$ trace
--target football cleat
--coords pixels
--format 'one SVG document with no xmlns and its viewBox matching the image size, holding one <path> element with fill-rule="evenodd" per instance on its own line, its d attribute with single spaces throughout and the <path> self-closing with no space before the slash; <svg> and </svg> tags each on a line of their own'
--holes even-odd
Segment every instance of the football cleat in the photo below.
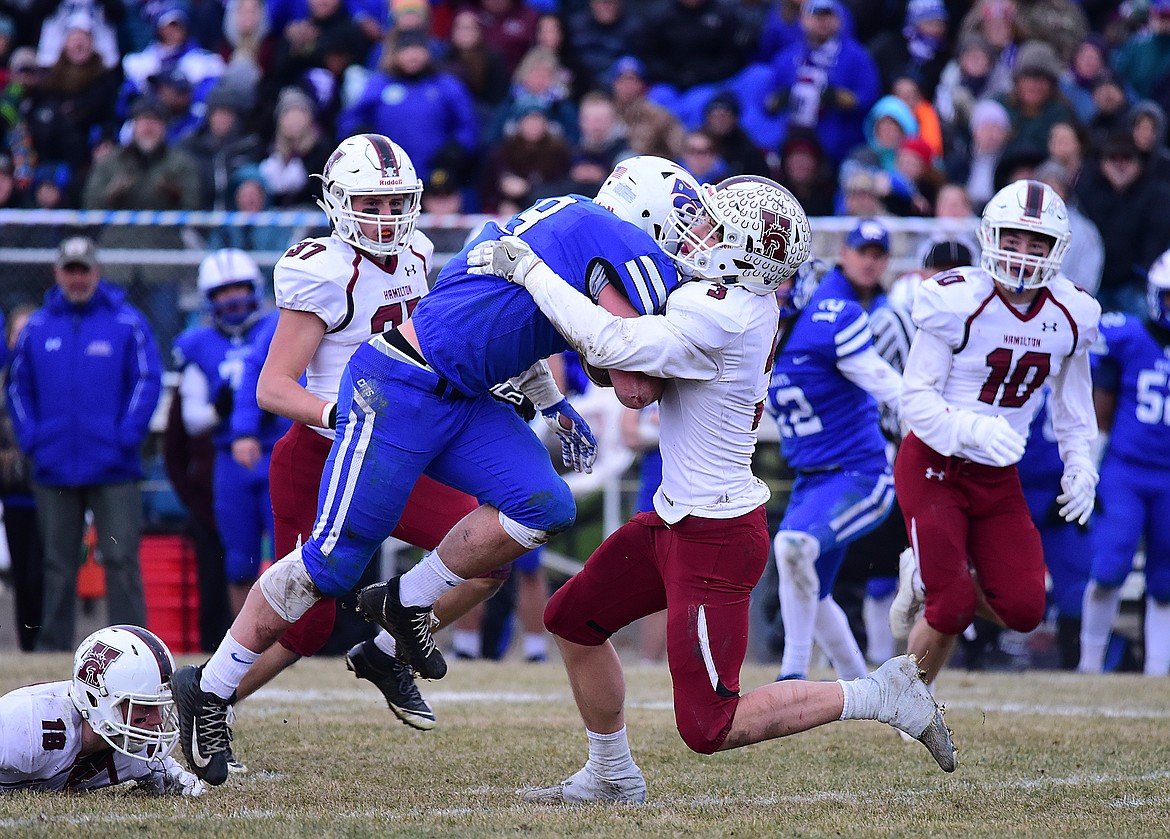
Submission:
<svg viewBox="0 0 1170 839">
<path fill-rule="evenodd" d="M 171 678 L 171 690 L 178 714 L 181 748 L 192 772 L 208 784 L 222 785 L 228 777 L 231 734 L 227 719 L 230 703 L 214 694 L 203 691 L 199 685 L 203 667 L 186 666 L 177 670 Z"/>
<path fill-rule="evenodd" d="M 584 767 L 568 779 L 549 787 L 520 790 L 518 793 L 523 801 L 530 803 L 547 804 L 565 804 L 599 802 L 641 804 L 647 801 L 647 787 L 641 771 L 635 765 L 633 776 L 612 780 L 599 778 L 588 761 Z"/>
<path fill-rule="evenodd" d="M 395 638 L 399 658 L 423 678 L 435 680 L 443 678 L 447 671 L 447 665 L 440 650 L 436 646 L 432 633 L 432 610 L 428 607 L 409 607 L 402 604 L 399 598 L 400 575 L 386 582 L 370 585 L 360 591 L 357 598 L 357 610 L 367 620 L 377 623 Z"/>
<path fill-rule="evenodd" d="M 897 590 L 890 608 L 889 622 L 893 638 L 900 640 L 907 639 L 911 630 L 923 611 L 925 600 L 925 591 L 921 577 L 917 558 L 912 548 L 906 548 L 899 557 L 899 577 Z"/>
<path fill-rule="evenodd" d="M 944 720 L 944 710 L 937 704 L 913 655 L 904 655 L 890 659 L 867 677 L 877 683 L 880 691 L 881 703 L 877 718 L 921 742 L 944 771 L 954 772 L 957 764 L 957 754 L 952 735 Z"/>
<path fill-rule="evenodd" d="M 370 681 L 380 690 L 393 714 L 409 727 L 424 731 L 433 729 L 437 721 L 434 712 L 419 691 L 409 667 L 376 647 L 372 640 L 360 643 L 351 648 L 346 655 L 347 668 L 358 678 Z"/>
</svg>

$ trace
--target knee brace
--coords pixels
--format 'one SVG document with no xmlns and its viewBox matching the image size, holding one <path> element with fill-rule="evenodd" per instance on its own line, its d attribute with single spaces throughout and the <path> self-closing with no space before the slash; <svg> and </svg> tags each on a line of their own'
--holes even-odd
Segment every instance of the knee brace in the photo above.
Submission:
<svg viewBox="0 0 1170 839">
<path fill-rule="evenodd" d="M 528 550 L 532 550 L 546 543 L 551 535 L 548 531 L 532 528 L 512 520 L 501 511 L 498 515 L 499 522 L 506 533 L 518 543 Z"/>
<path fill-rule="evenodd" d="M 776 534 L 773 546 L 782 579 L 787 579 L 798 593 L 815 596 L 819 595 L 820 583 L 815 564 L 820 552 L 820 545 L 816 538 L 805 532 L 782 530 Z"/>
<path fill-rule="evenodd" d="M 260 578 L 259 583 L 261 592 L 274 611 L 284 620 L 290 623 L 296 623 L 323 595 L 308 574 L 302 559 L 301 548 L 298 548 L 271 566 Z"/>
</svg>

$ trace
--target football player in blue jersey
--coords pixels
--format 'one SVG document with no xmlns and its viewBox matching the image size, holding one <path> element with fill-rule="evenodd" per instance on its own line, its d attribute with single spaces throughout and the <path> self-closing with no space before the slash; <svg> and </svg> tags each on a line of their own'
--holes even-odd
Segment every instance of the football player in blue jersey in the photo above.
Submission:
<svg viewBox="0 0 1170 839">
<path fill-rule="evenodd" d="M 897 414 L 901 387 L 900 375 L 875 351 L 866 313 L 856 300 L 825 296 L 816 287 L 827 269 L 816 260 L 803 265 L 794 288 L 780 300 L 783 328 L 766 404 L 779 425 L 781 452 L 796 477 L 788 505 L 774 541 L 785 642 L 779 679 L 800 679 L 807 674 L 814 639 L 829 656 L 842 679 L 862 678 L 869 670 L 843 610 L 832 597 L 832 589 L 849 543 L 877 527 L 889 514 L 894 502 L 892 470 L 878 418 L 879 401 Z"/>
<path fill-rule="evenodd" d="M 1110 432 L 1100 474 L 1103 502 L 1093 533 L 1094 549 L 1090 581 L 1084 593 L 1079 671 L 1102 672 L 1109 634 L 1119 610 L 1121 587 L 1132 568 L 1134 555 L 1144 535 L 1146 593 L 1144 674 L 1163 677 L 1170 673 L 1170 530 L 1164 525 L 1170 518 L 1170 252 L 1166 252 L 1151 266 L 1148 278 L 1148 317 L 1144 322 L 1122 314 L 1109 314 L 1101 318 L 1101 336 L 1093 357 L 1094 399 L 1101 428 Z"/>
<path fill-rule="evenodd" d="M 425 678 L 442 678 L 447 666 L 431 635 L 432 605 L 446 590 L 539 546 L 574 523 L 576 506 L 568 487 L 552 466 L 546 447 L 516 414 L 491 396 L 491 387 L 509 380 L 526 394 L 560 437 L 565 464 L 588 472 L 597 452 L 592 431 L 557 389 L 544 359 L 570 347 L 528 294 L 501 277 L 470 273 L 466 255 L 479 241 L 519 236 L 579 290 L 620 316 L 660 313 L 679 276 L 660 242 L 668 215 L 698 213 L 698 183 L 676 164 L 661 158 L 638 157 L 617 166 L 594 200 L 572 195 L 544 199 L 502 224 L 492 223 L 441 271 L 432 289 L 403 323 L 357 347 L 342 376 L 336 409 L 336 435 L 321 482 L 317 521 L 309 541 L 273 565 L 254 588 L 231 631 L 204 668 L 184 668 L 175 675 L 175 689 L 185 752 L 196 774 L 214 784 L 226 780 L 227 702 L 248 667 L 321 597 L 342 595 L 354 586 L 378 547 L 395 527 L 414 481 L 423 474 L 478 498 L 483 504 L 467 516 L 410 572 L 360 592 L 359 609 L 395 637 L 400 658 Z M 366 237 L 393 235 L 393 224 L 380 224 L 380 214 L 354 211 L 349 193 L 333 194 L 334 170 L 372 169 L 374 183 L 393 187 L 389 164 L 373 146 L 358 153 L 334 155 L 324 169 L 324 186 L 349 227 L 358 226 Z M 640 406 L 656 399 L 663 384 L 643 374 L 612 375 L 612 381 L 627 404 Z"/>
<path fill-rule="evenodd" d="M 1045 563 L 1052 582 L 1052 602 L 1056 611 L 1057 641 L 1060 665 L 1064 669 L 1075 669 L 1078 663 L 1083 595 L 1089 578 L 1093 547 L 1088 531 L 1096 522 L 1083 526 L 1060 517 L 1056 495 L 1064 469 L 1049 409 L 1052 388 L 1045 384 L 1041 406 L 1031 424 L 1025 452 L 1018 464 L 1020 480 L 1033 522 L 1040 534 Z"/>
<path fill-rule="evenodd" d="M 222 249 L 211 254 L 200 263 L 197 286 L 211 314 L 212 323 L 186 331 L 176 339 L 173 349 L 174 367 L 181 374 L 180 385 L 183 421 L 188 433 L 194 435 L 214 429 L 215 453 L 213 494 L 216 523 L 224 548 L 230 603 L 234 615 L 239 612 L 259 570 L 262 534 L 273 529 L 268 483 L 268 462 L 262 455 L 249 469 L 232 458 L 230 421 L 235 394 L 240 385 L 246 356 L 253 351 L 253 338 L 264 317 L 259 304 L 260 271 L 254 260 L 241 249 Z M 279 435 L 274 425 L 263 442 L 268 452 Z"/>
</svg>

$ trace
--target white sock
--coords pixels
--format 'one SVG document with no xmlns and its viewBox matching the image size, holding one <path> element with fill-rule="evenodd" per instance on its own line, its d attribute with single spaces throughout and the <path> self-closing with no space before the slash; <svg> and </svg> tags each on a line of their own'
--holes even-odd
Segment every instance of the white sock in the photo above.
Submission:
<svg viewBox="0 0 1170 839">
<path fill-rule="evenodd" d="M 637 768 L 633 761 L 627 738 L 626 728 L 622 727 L 619 731 L 609 734 L 598 734 L 587 730 L 589 749 L 589 762 L 599 778 L 611 781 L 629 777 L 636 772 Z"/>
<path fill-rule="evenodd" d="M 1170 602 L 1160 603 L 1148 595 L 1145 619 L 1145 651 L 1144 674 L 1148 676 L 1165 676 L 1170 674 Z"/>
<path fill-rule="evenodd" d="M 375 646 L 381 651 L 391 657 L 396 657 L 396 642 L 394 638 L 384 630 L 380 630 L 374 639 Z"/>
<path fill-rule="evenodd" d="M 840 677 L 847 680 L 866 677 L 869 672 L 864 658 L 844 612 L 831 596 L 818 600 L 815 621 L 814 636 L 817 644 L 826 652 L 836 669 Z"/>
<path fill-rule="evenodd" d="M 817 609 L 817 598 L 815 594 L 810 595 L 797 591 L 796 586 L 786 578 L 783 568 L 783 563 L 780 563 L 780 572 L 779 595 L 784 631 L 784 646 L 780 674 L 786 676 L 791 675 L 806 676 L 810 665 L 813 633 Z"/>
<path fill-rule="evenodd" d="M 867 640 L 866 658 L 875 665 L 879 665 L 895 655 L 895 640 L 889 626 L 889 612 L 896 592 L 892 592 L 885 597 L 879 599 L 866 596 L 863 602 L 863 618 L 866 630 Z"/>
<path fill-rule="evenodd" d="M 526 658 L 543 657 L 547 656 L 547 637 L 542 633 L 525 633 L 524 638 L 524 654 Z"/>
<path fill-rule="evenodd" d="M 445 592 L 466 581 L 452 572 L 443 562 L 436 551 L 431 551 L 414 567 L 401 576 L 399 595 L 402 605 L 417 607 L 423 606 L 429 607 Z"/>
<path fill-rule="evenodd" d="M 244 676 L 254 662 L 260 657 L 261 653 L 249 650 L 234 639 L 230 630 L 204 667 L 201 676 L 200 687 L 203 691 L 212 693 L 224 700 L 229 700 Z"/>
<path fill-rule="evenodd" d="M 1104 668 L 1104 662 L 1109 636 L 1119 612 L 1121 593 L 1120 588 L 1106 588 L 1095 581 L 1091 581 L 1086 588 L 1083 601 L 1081 637 L 1081 656 L 1077 668 L 1079 672 L 1090 673 L 1101 673 Z"/>
<path fill-rule="evenodd" d="M 472 658 L 480 658 L 482 654 L 482 636 L 478 630 L 468 630 L 455 628 L 452 632 L 452 648 L 457 653 Z"/>
<path fill-rule="evenodd" d="M 844 702 L 840 720 L 877 720 L 882 698 L 879 684 L 869 677 L 852 680 L 837 680 L 843 690 Z"/>
</svg>

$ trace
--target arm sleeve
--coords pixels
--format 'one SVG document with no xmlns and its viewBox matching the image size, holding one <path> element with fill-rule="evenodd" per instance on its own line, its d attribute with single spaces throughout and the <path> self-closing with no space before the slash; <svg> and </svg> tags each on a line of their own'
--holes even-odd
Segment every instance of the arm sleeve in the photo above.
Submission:
<svg viewBox="0 0 1170 839">
<path fill-rule="evenodd" d="M 557 386 L 547 362 L 542 359 L 520 375 L 508 380 L 531 401 L 538 411 L 542 411 L 561 401 L 564 397 Z"/>
<path fill-rule="evenodd" d="M 1088 354 L 1082 352 L 1070 358 L 1052 382 L 1053 392 L 1049 405 L 1054 433 L 1056 437 L 1061 458 L 1066 468 L 1077 467 L 1096 475 L 1091 445 L 1098 435 L 1098 430 L 1092 395 L 1092 383 Z"/>
<path fill-rule="evenodd" d="M 541 261 L 529 273 L 526 284 L 538 307 L 569 342 L 594 366 L 642 372 L 661 377 L 674 377 L 704 381 L 714 378 L 718 372 L 717 365 L 701 348 L 694 344 L 669 316 L 644 316 L 636 318 L 620 318 L 593 304 Z"/>
<path fill-rule="evenodd" d="M 877 353 L 872 346 L 862 351 L 837 360 L 837 367 L 847 379 L 870 394 L 880 403 L 898 408 L 901 400 L 902 382 L 901 377 L 895 369 Z"/>
<path fill-rule="evenodd" d="M 179 393 L 181 397 L 183 425 L 189 435 L 197 435 L 210 430 L 217 425 L 219 418 L 212 403 L 209 384 L 206 376 L 196 364 L 189 364 L 182 370 L 179 386 Z"/>
<path fill-rule="evenodd" d="M 952 407 L 941 396 L 950 373 L 951 349 L 943 339 L 921 328 L 916 334 L 911 346 L 906 369 L 902 378 L 902 417 L 914 434 L 940 454 L 951 455 L 970 444 L 973 424 L 976 416 L 973 412 Z"/>
</svg>

